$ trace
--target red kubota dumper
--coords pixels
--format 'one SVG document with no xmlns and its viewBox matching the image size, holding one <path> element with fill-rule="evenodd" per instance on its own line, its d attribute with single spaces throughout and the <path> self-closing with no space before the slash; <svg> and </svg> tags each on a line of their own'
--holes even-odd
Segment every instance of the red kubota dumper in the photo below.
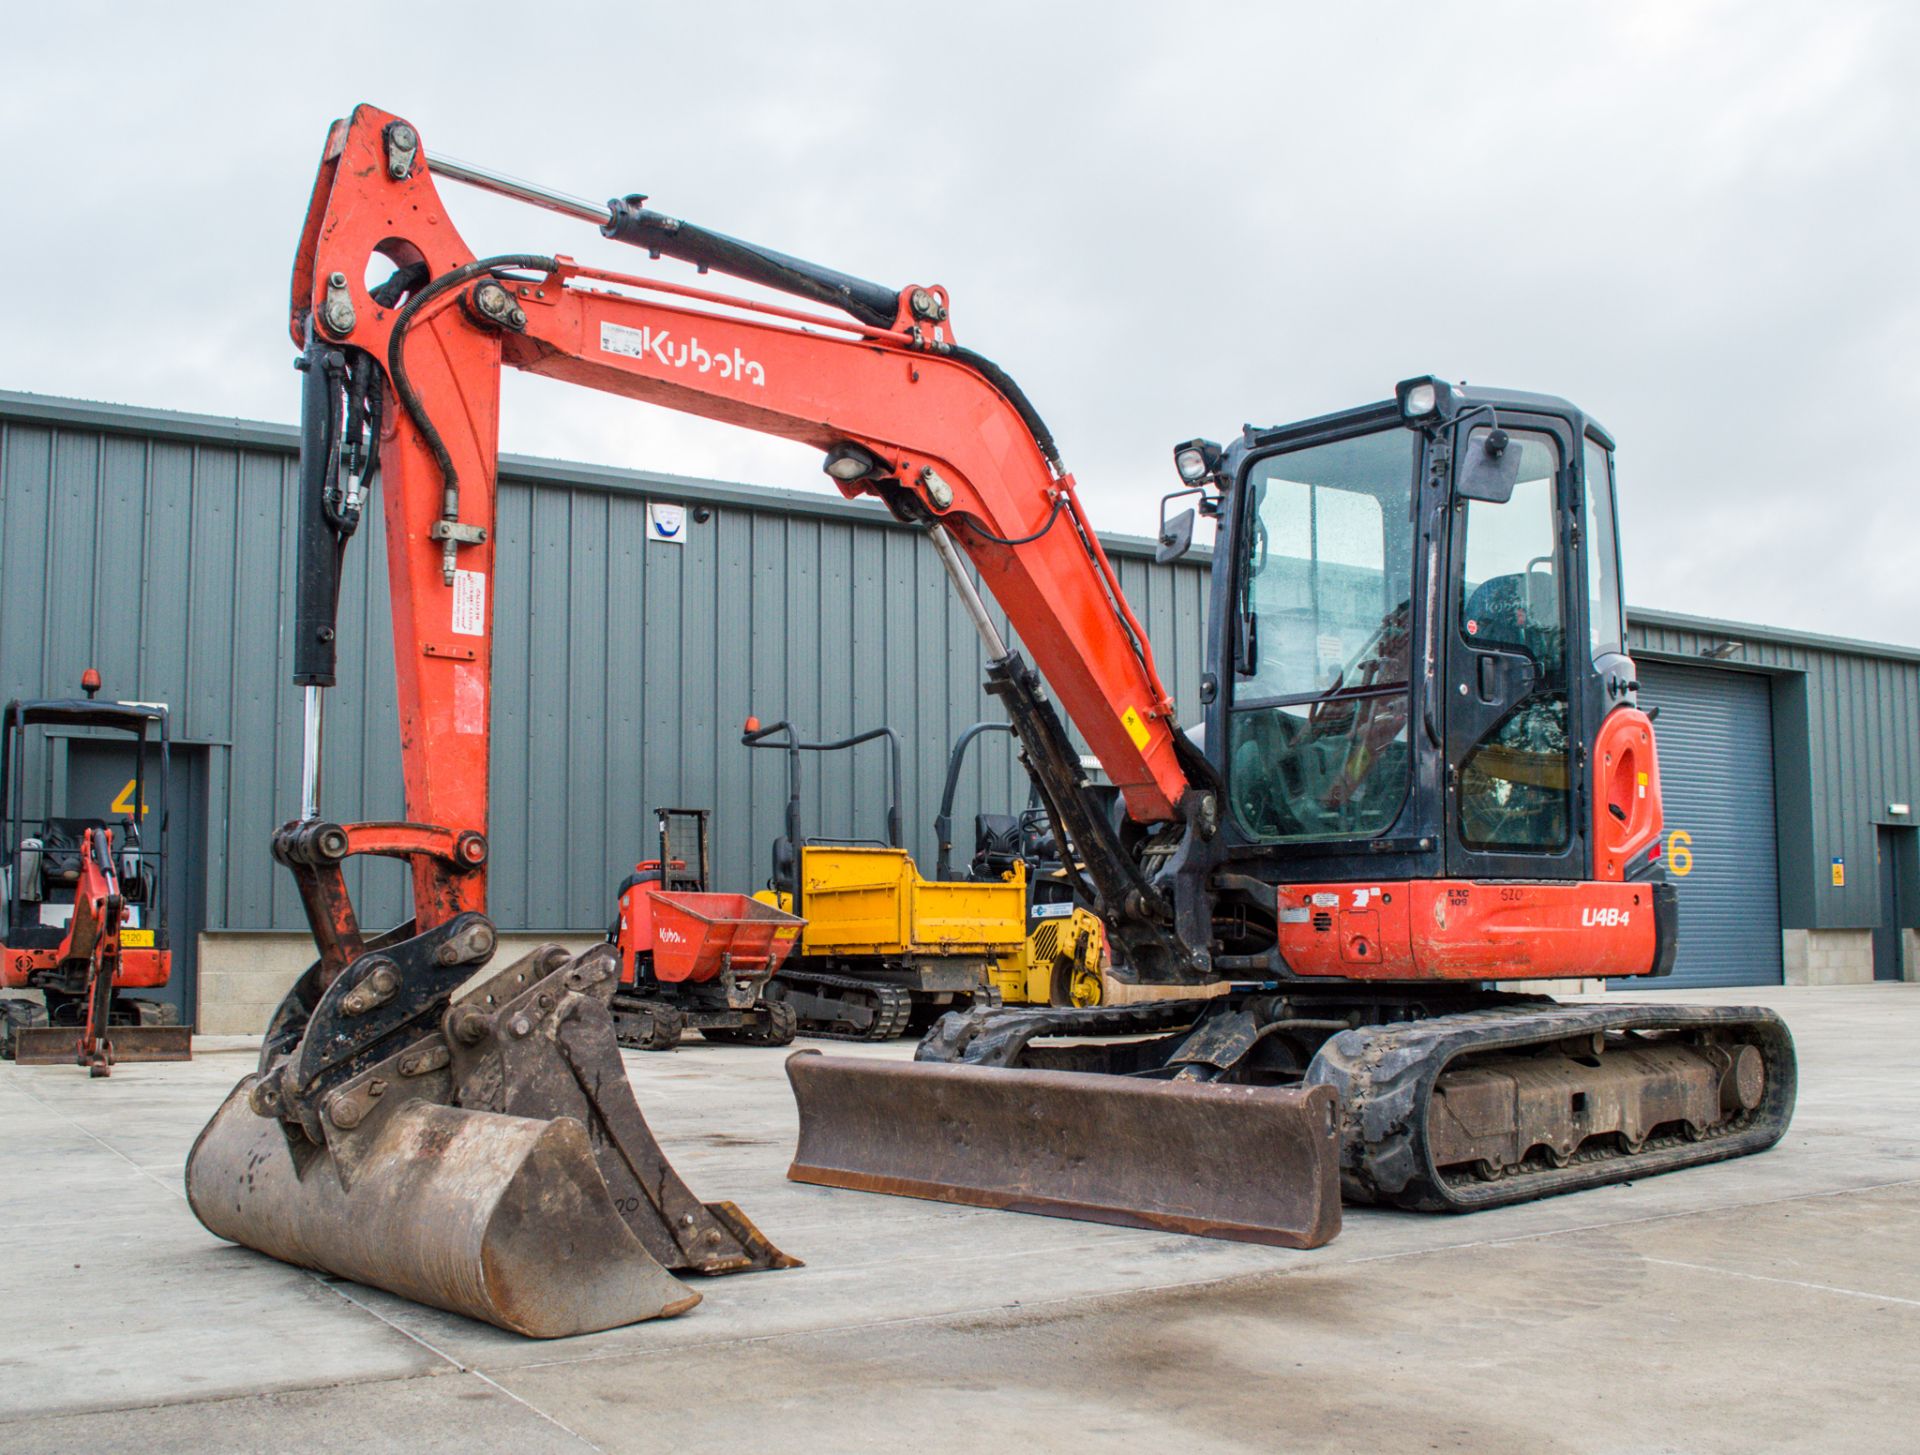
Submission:
<svg viewBox="0 0 1920 1455">
<path fill-rule="evenodd" d="M 794 1039 L 797 1017 L 789 1004 L 764 998 L 766 985 L 794 947 L 805 920 L 744 894 L 710 892 L 706 810 L 659 809 L 660 857 L 639 863 L 619 889 L 619 914 L 607 937 L 621 952 L 620 986 L 610 1003 L 619 1044 L 653 1052 L 673 1049 L 688 1028 L 713 1042 L 784 1047 Z"/>
</svg>

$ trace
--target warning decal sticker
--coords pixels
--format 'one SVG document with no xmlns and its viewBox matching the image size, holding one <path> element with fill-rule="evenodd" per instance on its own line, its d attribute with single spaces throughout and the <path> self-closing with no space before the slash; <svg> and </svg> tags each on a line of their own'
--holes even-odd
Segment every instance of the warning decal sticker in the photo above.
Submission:
<svg viewBox="0 0 1920 1455">
<path fill-rule="evenodd" d="M 485 635 L 485 598 L 486 578 L 483 572 L 457 569 L 454 574 L 451 630 L 456 634 L 478 636 Z"/>
</svg>

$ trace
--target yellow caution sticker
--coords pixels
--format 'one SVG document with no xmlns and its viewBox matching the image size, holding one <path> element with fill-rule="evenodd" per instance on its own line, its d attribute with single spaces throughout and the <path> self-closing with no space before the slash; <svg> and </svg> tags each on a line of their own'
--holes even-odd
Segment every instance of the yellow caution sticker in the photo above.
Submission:
<svg viewBox="0 0 1920 1455">
<path fill-rule="evenodd" d="M 153 948 L 155 941 L 155 931 L 151 929 L 130 929 L 121 930 L 120 941 L 122 948 Z"/>
<path fill-rule="evenodd" d="M 1150 733 L 1138 709 L 1130 706 L 1122 713 L 1121 720 L 1135 747 L 1145 751 L 1150 741 Z"/>
<path fill-rule="evenodd" d="M 1647 795 L 1647 790 L 1649 781 L 1648 774 L 1640 771 L 1637 775 L 1637 797 L 1644 799 Z"/>
</svg>

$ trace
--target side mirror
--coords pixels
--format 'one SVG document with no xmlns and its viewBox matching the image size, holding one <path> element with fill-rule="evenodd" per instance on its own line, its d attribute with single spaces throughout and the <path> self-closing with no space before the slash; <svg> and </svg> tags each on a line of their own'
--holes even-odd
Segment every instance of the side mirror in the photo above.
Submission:
<svg viewBox="0 0 1920 1455">
<path fill-rule="evenodd" d="M 1169 520 L 1164 515 L 1164 501 L 1163 514 L 1155 557 L 1157 564 L 1167 564 L 1184 556 L 1191 548 L 1196 521 L 1196 511 L 1190 507 Z"/>
<path fill-rule="evenodd" d="M 1506 431 L 1494 428 L 1489 430 L 1472 432 L 1457 469 L 1455 495 L 1460 498 L 1502 505 L 1510 500 L 1519 477 L 1521 452 L 1513 447 Z"/>
</svg>

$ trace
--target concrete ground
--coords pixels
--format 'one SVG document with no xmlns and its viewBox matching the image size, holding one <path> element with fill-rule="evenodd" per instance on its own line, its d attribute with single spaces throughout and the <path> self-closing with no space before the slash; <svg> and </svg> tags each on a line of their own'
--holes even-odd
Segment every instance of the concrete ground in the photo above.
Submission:
<svg viewBox="0 0 1920 1455">
<path fill-rule="evenodd" d="M 805 1269 L 702 1282 L 705 1303 L 683 1318 L 543 1344 L 283 1265 L 212 1239 L 185 1208 L 180 1166 L 195 1133 L 252 1056 L 236 1043 L 209 1043 L 191 1065 L 123 1067 L 106 1083 L 62 1067 L 0 1070 L 0 1450 L 161 1452 L 334 1448 L 361 1451 L 912 1450 L 1744 1451 L 1914 1448 L 1920 1415 L 1920 984 L 1692 995 L 1775 1004 L 1793 1025 L 1803 1060 L 1799 1112 L 1788 1138 L 1768 1155 L 1461 1219 L 1352 1209 L 1339 1239 L 1308 1254 L 806 1187 L 783 1181 L 795 1123 L 778 1053 L 691 1044 L 671 1056 L 628 1056 L 642 1105 L 696 1191 L 739 1202 Z"/>
</svg>

